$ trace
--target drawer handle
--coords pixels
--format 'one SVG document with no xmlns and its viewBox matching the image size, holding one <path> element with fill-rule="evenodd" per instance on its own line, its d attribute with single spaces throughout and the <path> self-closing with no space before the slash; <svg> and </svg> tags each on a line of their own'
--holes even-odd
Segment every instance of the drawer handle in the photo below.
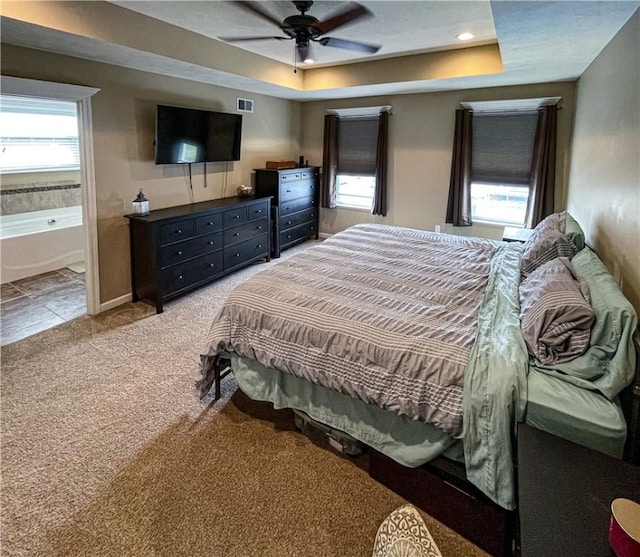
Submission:
<svg viewBox="0 0 640 557">
<path fill-rule="evenodd" d="M 290 210 L 290 207 L 288 206 L 284 208 L 286 212 L 287 211 Z"/>
<path fill-rule="evenodd" d="M 288 189 L 287 188 L 286 193 L 291 193 L 291 191 L 292 190 Z"/>
<path fill-rule="evenodd" d="M 312 205 L 316 205 L 314 204 L 317 202 L 313 201 L 311 203 Z"/>
<path fill-rule="evenodd" d="M 180 256 L 181 255 L 184 253 L 180 250 L 176 252 L 176 255 Z"/>
<path fill-rule="evenodd" d="M 239 237 L 240 235 L 241 234 L 237 232 L 232 235 L 235 237 Z"/>
<path fill-rule="evenodd" d="M 287 239 L 290 239 L 291 237 L 291 236 L 289 233 L 287 236 Z"/>
<path fill-rule="evenodd" d="M 208 241 L 207 244 L 210 245 L 214 245 L 214 242 L 212 241 Z"/>
<path fill-rule="evenodd" d="M 258 248 L 256 249 L 261 249 L 262 247 L 261 243 L 260 245 L 259 243 L 256 247 Z"/>
<path fill-rule="evenodd" d="M 177 279 L 178 278 L 180 280 L 184 279 L 183 278 L 183 275 L 178 275 Z"/>
<path fill-rule="evenodd" d="M 207 222 L 207 226 L 213 226 L 214 224 L 214 222 Z"/>
<path fill-rule="evenodd" d="M 262 226 L 260 225 L 258 225 L 257 228 L 257 230 L 262 230 Z"/>
<path fill-rule="evenodd" d="M 235 256 L 235 257 L 239 257 L 242 255 L 240 253 L 236 253 Z"/>
<path fill-rule="evenodd" d="M 316 217 L 315 216 L 315 214 L 313 213 L 309 216 L 312 218 Z"/>
<path fill-rule="evenodd" d="M 241 218 L 240 217 L 240 215 L 236 215 L 232 218 L 237 219 Z"/>
<path fill-rule="evenodd" d="M 290 221 L 286 221 L 288 222 L 285 224 L 290 225 L 292 224 L 292 221 L 288 220 Z"/>
<path fill-rule="evenodd" d="M 210 263 L 209 266 L 211 268 L 215 267 L 215 264 L 214 263 Z"/>
<path fill-rule="evenodd" d="M 178 229 L 174 232 L 177 234 L 182 234 L 182 229 Z"/>
<path fill-rule="evenodd" d="M 262 213 L 262 210 L 260 209 L 254 211 L 255 214 L 259 214 Z"/>
</svg>

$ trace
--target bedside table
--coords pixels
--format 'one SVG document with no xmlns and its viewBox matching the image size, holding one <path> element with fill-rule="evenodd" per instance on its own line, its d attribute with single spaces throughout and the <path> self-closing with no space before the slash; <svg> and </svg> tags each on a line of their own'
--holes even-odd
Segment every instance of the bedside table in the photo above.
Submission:
<svg viewBox="0 0 640 557">
<path fill-rule="evenodd" d="M 502 240 L 509 242 L 526 242 L 533 232 L 533 229 L 526 228 L 512 227 L 508 226 L 504 228 Z"/>
<path fill-rule="evenodd" d="M 518 479 L 521 557 L 587 556 L 594 557 L 610 557 L 615 556 L 608 540 L 611 502 L 620 496 L 640 503 L 640 467 L 573 443 L 523 424 L 518 425 Z"/>
</svg>

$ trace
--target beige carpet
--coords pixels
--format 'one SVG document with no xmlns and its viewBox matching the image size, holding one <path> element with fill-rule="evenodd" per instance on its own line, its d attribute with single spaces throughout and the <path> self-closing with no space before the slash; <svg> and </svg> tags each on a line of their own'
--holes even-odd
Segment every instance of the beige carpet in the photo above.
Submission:
<svg viewBox="0 0 640 557">
<path fill-rule="evenodd" d="M 290 412 L 274 412 L 269 405 L 250 401 L 237 390 L 232 378 L 226 380 L 223 400 L 209 407 L 200 403 L 193 385 L 205 336 L 217 307 L 235 285 L 266 266 L 253 266 L 166 305 L 164 314 L 156 315 L 148 304 L 128 304 L 97 317 L 83 317 L 17 343 L 2 347 L 1 408 L 1 555 L 84 556 L 370 556 L 378 525 L 404 500 L 368 477 L 365 458 L 353 461 L 315 444 L 295 430 Z M 485 554 L 427 515 L 424 519 L 444 556 L 472 556 Z"/>
</svg>

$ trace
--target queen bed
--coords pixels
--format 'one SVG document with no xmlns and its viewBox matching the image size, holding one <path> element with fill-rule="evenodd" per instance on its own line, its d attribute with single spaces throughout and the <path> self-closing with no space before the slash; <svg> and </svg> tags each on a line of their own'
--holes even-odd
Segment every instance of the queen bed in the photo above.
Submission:
<svg viewBox="0 0 640 557">
<path fill-rule="evenodd" d="M 441 456 L 464 463 L 467 479 L 502 509 L 515 509 L 514 437 L 517 423 L 522 421 L 620 458 L 628 431 L 617 394 L 633 381 L 636 356 L 632 338 L 638 322 L 634 311 L 596 255 L 585 245 L 577 224 L 564 212 L 545 219 L 526 244 L 501 242 L 381 225 L 356 225 L 254 276 L 232 292 L 211 325 L 206 352 L 202 356 L 200 390 L 203 397 L 220 379 L 221 360 L 229 361 L 238 384 L 249 397 L 304 412 L 317 421 L 348 434 L 404 466 L 417 467 Z"/>
</svg>

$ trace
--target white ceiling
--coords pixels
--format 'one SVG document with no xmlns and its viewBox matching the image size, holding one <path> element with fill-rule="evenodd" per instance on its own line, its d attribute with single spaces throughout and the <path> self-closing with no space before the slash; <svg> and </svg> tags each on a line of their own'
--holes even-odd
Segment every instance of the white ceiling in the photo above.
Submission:
<svg viewBox="0 0 640 557">
<path fill-rule="evenodd" d="M 375 56 L 313 44 L 315 66 L 326 66 L 338 63 L 380 58 L 422 52 L 497 42 L 489 0 L 457 0 L 453 1 L 379 1 L 359 2 L 370 10 L 371 16 L 340 28 L 326 35 L 333 37 L 383 45 Z M 232 2 L 215 1 L 211 2 L 193 1 L 168 2 L 164 1 L 112 0 L 113 3 L 137 12 L 190 30 L 208 37 L 285 36 L 276 26 Z M 232 44 L 238 47 L 289 64 L 294 64 L 294 41 L 262 40 Z M 322 1 L 315 1 L 307 14 L 322 21 L 348 6 L 350 2 Z M 299 13 L 291 1 L 261 1 L 260 6 L 278 21 Z M 476 34 L 475 40 L 462 44 L 455 36 L 464 31 Z"/>
<path fill-rule="evenodd" d="M 382 48 L 375 56 L 369 56 L 315 44 L 316 67 L 351 64 L 369 60 L 392 58 L 399 64 L 405 64 L 404 57 L 411 54 L 446 50 L 474 45 L 498 44 L 505 71 L 487 75 L 391 82 L 382 76 L 372 84 L 310 91 L 250 78 L 251 74 L 222 70 L 212 59 L 209 66 L 161 55 L 152 48 L 131 47 L 112 38 L 98 40 L 95 35 L 63 31 L 16 18 L 2 17 L 1 37 L 4 42 L 217 85 L 298 100 L 309 100 L 523 84 L 577 79 L 640 5 L 640 0 L 558 0 L 554 1 L 536 0 L 425 0 L 403 1 L 361 1 L 373 13 L 373 17 L 329 32 L 331 37 L 381 44 Z M 217 44 L 220 36 L 280 35 L 280 30 L 269 22 L 227 1 L 138 1 L 118 0 L 110 3 L 198 34 Z M 232 46 L 293 66 L 294 50 L 291 41 L 268 40 L 236 43 Z M 293 3 L 282 1 L 260 2 L 264 9 L 278 19 L 297 13 Z M 315 1 L 309 13 L 321 20 L 345 6 L 346 2 L 327 2 Z M 463 31 L 471 31 L 477 36 L 471 43 L 461 44 L 454 36 Z"/>
</svg>

